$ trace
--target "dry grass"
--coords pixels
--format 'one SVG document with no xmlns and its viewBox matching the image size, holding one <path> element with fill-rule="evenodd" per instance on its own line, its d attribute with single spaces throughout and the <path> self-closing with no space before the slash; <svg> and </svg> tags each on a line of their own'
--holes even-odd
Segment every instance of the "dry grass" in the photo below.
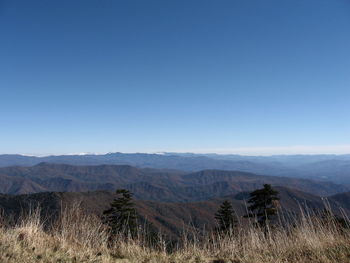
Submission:
<svg viewBox="0 0 350 263">
<path fill-rule="evenodd" d="M 223 237 L 212 233 L 200 238 L 191 240 L 184 238 L 179 246 L 171 252 L 167 252 L 165 244 L 161 239 L 153 248 L 146 245 L 143 235 L 134 240 L 124 241 L 122 237 L 118 238 L 111 244 L 108 238 L 108 231 L 98 218 L 91 215 L 84 215 L 78 206 L 74 205 L 70 208 L 65 210 L 57 222 L 48 229 L 44 225 L 40 218 L 40 210 L 35 210 L 22 219 L 20 223 L 12 227 L 4 226 L 0 228 L 0 262 L 105 262 L 160 262 L 168 263 L 185 262 L 203 262 L 222 263 L 226 262 L 243 263 L 260 263 L 269 262 L 273 263 L 306 262 L 331 263 L 336 262 L 341 263 L 350 262 L 350 235 L 346 230 L 342 229 L 332 220 L 326 222 L 313 216 L 303 215 L 294 227 L 276 228 L 267 232 L 252 226 L 242 228 L 235 235 Z"/>
</svg>

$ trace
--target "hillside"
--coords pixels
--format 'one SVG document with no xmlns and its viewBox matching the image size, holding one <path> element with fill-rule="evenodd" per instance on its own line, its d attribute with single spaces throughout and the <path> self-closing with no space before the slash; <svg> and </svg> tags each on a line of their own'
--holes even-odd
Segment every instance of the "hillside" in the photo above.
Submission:
<svg viewBox="0 0 350 263">
<path fill-rule="evenodd" d="M 167 202 L 181 202 L 200 201 L 244 191 L 250 191 L 260 187 L 266 182 L 275 186 L 286 186 L 317 195 L 324 196 L 349 191 L 349 187 L 328 182 L 323 182 L 298 178 L 294 178 L 259 175 L 237 171 L 211 170 L 189 173 L 173 170 L 143 168 L 143 169 L 125 165 L 76 166 L 64 164 L 41 163 L 30 167 L 22 167 L 16 166 L 0 168 L 0 192 L 6 194 L 20 194 L 40 192 L 79 192 L 101 190 L 113 191 L 118 188 L 126 188 L 134 192 L 136 197 L 140 199 Z"/>
<path fill-rule="evenodd" d="M 310 262 L 327 263 L 349 263 L 349 230 L 338 227 L 335 221 L 328 221 L 320 220 L 320 217 L 310 217 L 305 214 L 301 214 L 288 225 L 277 226 L 269 230 L 267 235 L 265 231 L 248 222 L 233 235 L 224 235 L 206 231 L 199 235 L 195 230 L 191 238 L 187 234 L 176 241 L 169 242 L 164 238 L 151 241 L 142 233 L 131 239 L 126 239 L 124 235 L 118 235 L 111 240 L 107 229 L 95 215 L 86 214 L 74 205 L 72 208 L 62 210 L 56 221 L 51 223 L 35 212 L 24 218 L 16 225 L 2 225 L 0 232 L 0 261 L 9 263 L 50 262 L 124 263 L 137 263 L 141 262 L 158 263 L 181 263 L 185 262 L 194 263 L 274 263 L 278 262 L 291 263 L 306 263 Z M 6 215 L 0 215 L 0 222 L 6 222 Z"/>
<path fill-rule="evenodd" d="M 151 201 L 135 200 L 136 207 L 142 218 L 150 222 L 158 229 L 169 236 L 175 237 L 180 235 L 183 230 L 194 227 L 200 230 L 207 229 L 213 229 L 215 225 L 214 215 L 223 200 L 228 200 L 232 203 L 237 215 L 241 218 L 246 212 L 246 205 L 245 201 L 248 197 L 248 192 L 242 192 L 237 194 L 222 197 L 200 202 L 178 203 L 168 203 Z M 80 193 L 76 192 L 61 192 L 41 193 L 25 195 L 0 195 L 0 207 L 8 217 L 17 218 L 21 213 L 39 205 L 42 207 L 42 216 L 49 221 L 53 221 L 64 207 L 68 207 L 74 203 L 79 203 L 83 210 L 88 214 L 94 214 L 101 216 L 103 211 L 108 207 L 110 203 L 115 197 L 114 192 L 102 191 Z M 322 210 L 325 206 L 324 200 L 320 197 L 293 189 L 282 187 L 275 187 L 279 192 L 281 206 L 284 211 L 291 215 L 298 215 L 302 211 L 299 209 Z M 350 216 L 350 194 L 344 193 L 340 199 L 339 195 L 327 197 L 328 205 L 332 208 L 335 213 L 340 214 L 339 208 L 343 208 L 346 213 Z"/>
<path fill-rule="evenodd" d="M 76 165 L 128 165 L 141 168 L 172 169 L 191 172 L 209 169 L 226 170 L 235 170 L 258 174 L 263 174 L 277 176 L 297 177 L 304 178 L 311 178 L 345 184 L 350 184 L 349 174 L 350 160 L 350 155 L 294 155 L 260 156 L 223 155 L 213 154 L 191 154 L 171 153 L 155 154 L 135 153 L 131 154 L 119 153 L 107 153 L 109 154 L 64 155 L 40 157 L 17 155 L 0 155 L 0 167 L 15 166 L 32 166 L 43 162 Z"/>
</svg>

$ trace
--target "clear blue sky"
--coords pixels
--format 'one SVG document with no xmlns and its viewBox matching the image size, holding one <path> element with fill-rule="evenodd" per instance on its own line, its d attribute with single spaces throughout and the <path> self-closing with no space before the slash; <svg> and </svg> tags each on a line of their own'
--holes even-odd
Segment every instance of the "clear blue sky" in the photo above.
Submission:
<svg viewBox="0 0 350 263">
<path fill-rule="evenodd" d="M 347 147 L 350 143 L 350 2 L 346 0 L 219 0 L 135 1 L 131 0 L 79 1 L 63 0 L 37 1 L 0 0 L 0 153 L 30 153 L 34 154 L 119 151 L 128 152 L 179 151 L 236 152 L 243 148 L 267 148 L 284 147 L 286 154 L 289 146 L 326 147 Z"/>
</svg>

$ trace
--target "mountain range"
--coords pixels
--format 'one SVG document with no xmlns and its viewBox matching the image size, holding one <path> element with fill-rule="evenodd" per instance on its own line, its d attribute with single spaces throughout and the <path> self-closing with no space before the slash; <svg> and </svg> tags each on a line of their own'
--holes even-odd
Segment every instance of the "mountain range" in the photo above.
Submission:
<svg viewBox="0 0 350 263">
<path fill-rule="evenodd" d="M 143 220 L 147 220 L 156 228 L 171 237 L 177 238 L 183 230 L 204 229 L 211 229 L 215 227 L 214 215 L 223 200 L 229 200 L 240 218 L 246 213 L 246 201 L 249 197 L 249 193 L 267 183 L 278 190 L 281 201 L 281 207 L 291 215 L 298 215 L 303 208 L 321 210 L 326 206 L 331 207 L 335 213 L 350 215 L 350 186 L 344 183 L 340 185 L 311 174 L 319 174 L 316 168 L 326 170 L 335 163 L 348 163 L 347 155 L 335 160 L 324 157 L 311 157 L 309 162 L 298 156 L 262 157 L 221 156 L 211 155 L 207 156 L 188 154 L 181 155 L 177 154 L 154 155 L 142 154 L 112 154 L 99 156 L 70 156 L 34 157 L 16 156 L 17 160 L 13 166 L 0 167 L 0 208 L 8 218 L 18 219 L 20 214 L 39 204 L 42 208 L 42 214 L 55 219 L 62 209 L 77 201 L 87 213 L 93 213 L 100 216 L 114 198 L 116 189 L 125 188 L 134 193 L 136 207 Z M 269 166 L 266 158 L 272 163 L 282 164 L 286 167 L 309 167 L 310 175 L 303 178 L 296 176 L 288 177 L 284 174 L 263 175 L 266 173 L 255 173 L 235 170 L 215 169 L 195 170 L 201 167 L 211 167 L 215 165 L 240 165 L 240 167 L 265 169 Z M 108 163 L 107 158 L 110 163 L 121 162 L 138 164 L 138 168 L 130 165 L 100 164 L 95 163 Z M 14 156 L 0 156 L 1 164 L 8 163 Z M 346 169 L 346 165 L 339 170 L 334 168 L 334 174 L 339 178 Z M 319 165 L 311 169 L 311 165 L 315 160 Z M 47 157 L 51 162 L 36 162 L 46 160 Z M 78 163 L 86 163 L 83 165 L 75 165 Z M 294 158 L 295 162 L 290 161 Z"/>
<path fill-rule="evenodd" d="M 141 153 L 125 154 L 127 153 L 111 153 L 107 154 L 65 155 L 40 157 L 19 155 L 0 155 L 0 167 L 15 166 L 32 166 L 44 162 L 77 165 L 128 165 L 142 168 L 171 169 L 189 172 L 193 172 L 210 169 L 243 171 L 244 172 L 267 175 L 306 178 L 319 180 L 330 181 L 341 184 L 350 184 L 350 155 L 299 155 L 253 156 L 228 155 L 208 154 L 176 153 L 149 154 Z"/>
<path fill-rule="evenodd" d="M 238 171 L 214 170 L 206 170 L 195 172 L 187 172 L 174 170 L 143 168 L 138 168 L 127 165 L 114 165 L 80 166 L 64 164 L 46 163 L 41 163 L 36 165 L 28 167 L 13 166 L 0 168 L 0 192 L 6 194 L 23 194 L 41 192 L 80 192 L 100 190 L 106 190 L 113 191 L 118 188 L 126 188 L 135 193 L 135 197 L 139 199 L 166 202 L 183 202 L 200 201 L 231 194 L 236 194 L 243 191 L 251 191 L 260 187 L 266 183 L 276 186 L 284 186 L 321 196 L 325 196 L 350 191 L 350 186 L 329 182 L 298 178 L 259 175 Z"/>
</svg>

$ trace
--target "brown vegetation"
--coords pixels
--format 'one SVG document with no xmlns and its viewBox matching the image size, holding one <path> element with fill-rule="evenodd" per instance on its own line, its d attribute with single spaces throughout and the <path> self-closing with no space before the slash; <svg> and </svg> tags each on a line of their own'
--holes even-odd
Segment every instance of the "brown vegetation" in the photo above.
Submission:
<svg viewBox="0 0 350 263">
<path fill-rule="evenodd" d="M 292 224 L 282 227 L 275 227 L 265 231 L 250 225 L 239 228 L 235 235 L 221 236 L 209 232 L 203 236 L 199 235 L 189 239 L 184 235 L 183 239 L 171 249 L 167 248 L 167 242 L 160 238 L 151 246 L 147 240 L 147 235 L 140 230 L 136 238 L 126 241 L 125 236 L 121 236 L 112 241 L 109 240 L 109 232 L 96 216 L 84 214 L 78 205 L 73 205 L 63 211 L 56 222 L 47 227 L 41 219 L 39 210 L 34 210 L 26 216 L 15 226 L 7 226 L 4 220 L 0 232 L 0 262 L 131 262 L 158 262 L 170 263 L 183 262 L 233 262 L 237 263 L 292 262 L 317 262 L 321 263 L 344 262 L 350 262 L 350 234 L 348 230 L 340 227 L 335 220 L 315 216 L 303 213 L 301 217 Z"/>
</svg>

